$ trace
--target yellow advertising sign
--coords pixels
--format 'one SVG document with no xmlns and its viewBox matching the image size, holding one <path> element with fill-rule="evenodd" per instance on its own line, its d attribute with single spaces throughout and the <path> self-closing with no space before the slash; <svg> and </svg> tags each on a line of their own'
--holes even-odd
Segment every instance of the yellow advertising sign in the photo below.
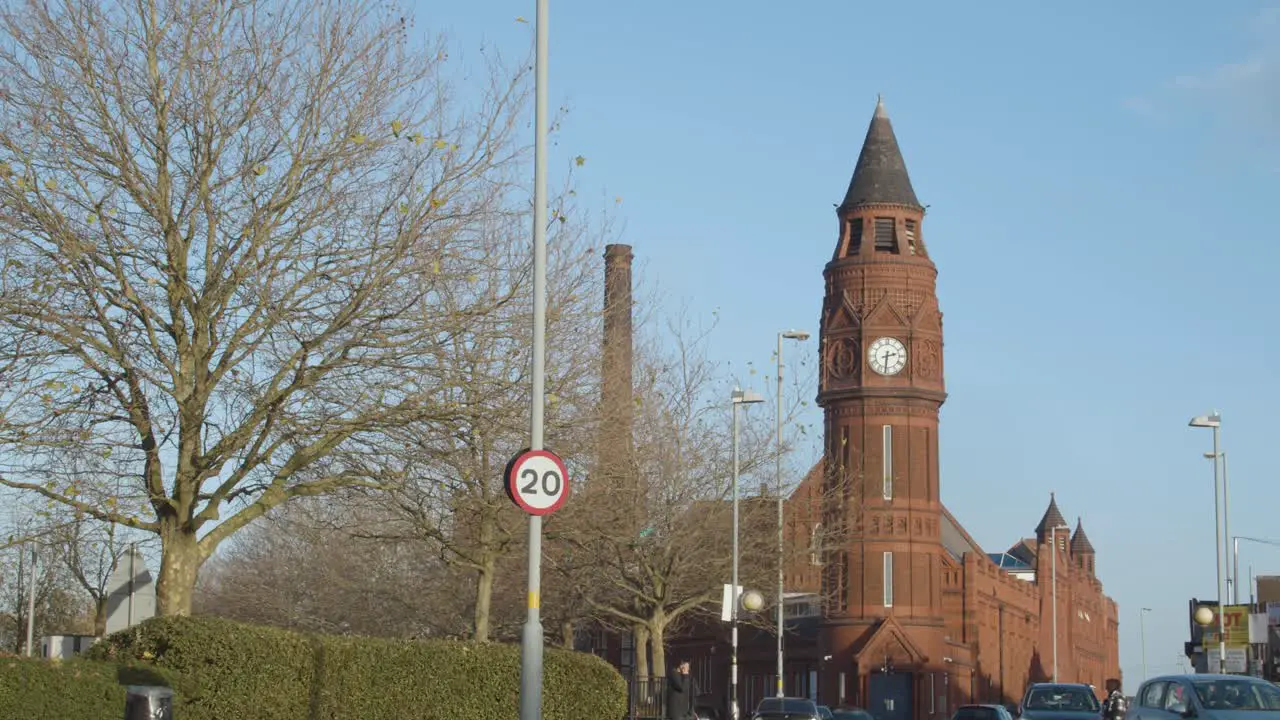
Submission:
<svg viewBox="0 0 1280 720">
<path fill-rule="evenodd" d="M 1227 605 L 1222 608 L 1222 622 L 1225 635 L 1225 643 L 1227 647 L 1245 647 L 1249 645 L 1249 621 L 1250 609 L 1248 605 Z M 1202 641 L 1206 644 L 1218 642 L 1218 625 L 1216 615 L 1214 621 L 1204 629 Z"/>
</svg>

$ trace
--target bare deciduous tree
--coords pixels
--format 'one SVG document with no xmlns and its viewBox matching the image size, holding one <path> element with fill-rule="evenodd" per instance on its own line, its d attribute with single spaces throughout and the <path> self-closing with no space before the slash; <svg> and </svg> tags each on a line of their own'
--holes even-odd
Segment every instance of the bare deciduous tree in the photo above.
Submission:
<svg viewBox="0 0 1280 720">
<path fill-rule="evenodd" d="M 0 556 L 0 647 L 17 653 L 25 649 L 28 612 L 30 600 L 33 559 L 35 563 L 35 608 L 33 628 L 33 641 L 38 650 L 41 637 L 50 634 L 86 634 L 92 629 L 92 615 L 85 597 L 49 548 L 30 545 L 12 548 Z"/>
<path fill-rule="evenodd" d="M 656 672 L 665 671 L 665 635 L 684 615 L 718 600 L 731 565 L 731 447 L 728 411 L 730 394 L 719 368 L 704 356 L 707 336 L 680 319 L 671 325 L 670 338 L 663 338 L 643 349 L 635 372 L 635 458 L 631 472 L 589 483 L 547 528 L 559 550 L 552 555 L 557 568 L 579 591 L 578 599 L 598 620 L 635 634 L 639 675 L 649 675 L 646 645 L 651 647 Z M 767 414 L 745 412 L 740 415 L 742 485 L 744 496 L 754 469 L 763 467 L 769 456 Z M 741 534 L 744 568 L 756 567 L 773 536 L 749 530 Z M 749 529 L 773 516 L 761 503 L 742 502 L 742 525 Z"/>
<path fill-rule="evenodd" d="M 243 621 L 316 632 L 392 637 L 461 637 L 467 633 L 466 605 L 455 589 L 462 579 L 429 548 L 419 543 L 398 543 L 358 539 L 330 526 L 335 517 L 351 511 L 344 503 L 315 499 L 292 504 L 274 511 L 227 544 L 202 575 L 195 610 Z"/>
<path fill-rule="evenodd" d="M 109 581 L 117 565 L 139 538 L 136 533 L 120 525 L 81 517 L 63 525 L 52 535 L 51 552 L 61 560 L 69 576 L 89 598 L 93 608 L 93 634 L 100 637 L 106 633 Z"/>
<path fill-rule="evenodd" d="M 461 105 L 453 95 L 443 46 L 416 47 L 408 38 L 406 18 L 367 2 L 162 0 L 137 4 L 26 1 L 0 12 L 0 364 L 7 367 L 0 389 L 0 483 L 56 502 L 95 518 L 156 534 L 162 545 L 157 595 L 160 614 L 189 613 L 200 566 L 224 540 L 288 500 L 403 478 L 387 438 L 417 424 L 454 417 L 435 365 L 458 322 L 439 324 L 442 299 L 471 278 L 488 254 L 483 221 L 512 213 L 512 191 L 523 148 L 513 140 L 526 91 L 526 64 L 511 72 L 495 63 L 475 105 Z M 493 300 L 482 294 L 455 314 L 481 318 Z"/>
</svg>

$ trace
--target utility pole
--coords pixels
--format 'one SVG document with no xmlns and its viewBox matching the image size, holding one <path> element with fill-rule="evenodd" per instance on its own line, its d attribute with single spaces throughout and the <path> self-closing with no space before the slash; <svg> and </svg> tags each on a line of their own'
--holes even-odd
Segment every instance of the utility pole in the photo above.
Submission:
<svg viewBox="0 0 1280 720">
<path fill-rule="evenodd" d="M 548 0 L 536 0 L 535 41 L 535 142 L 533 204 L 533 308 L 530 431 L 530 448 L 535 451 L 544 449 L 547 286 L 546 208 L 548 117 Z M 530 513 L 528 524 L 528 573 L 527 618 L 522 630 L 519 720 L 540 720 L 542 712 L 544 639 L 540 611 L 542 536 L 542 516 Z"/>
<path fill-rule="evenodd" d="M 33 542 L 31 554 L 31 565 L 29 571 L 28 606 L 26 629 L 26 657 L 34 657 L 34 618 L 36 594 L 37 545 Z"/>
</svg>

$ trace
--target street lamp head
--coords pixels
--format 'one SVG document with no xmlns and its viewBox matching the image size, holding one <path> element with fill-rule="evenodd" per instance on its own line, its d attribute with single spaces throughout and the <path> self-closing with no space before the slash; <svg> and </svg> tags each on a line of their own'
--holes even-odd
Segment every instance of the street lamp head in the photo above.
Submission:
<svg viewBox="0 0 1280 720">
<path fill-rule="evenodd" d="M 785 339 L 789 339 L 801 341 L 804 341 L 810 338 L 810 333 L 802 330 L 789 330 L 781 333 L 781 337 Z"/>
<path fill-rule="evenodd" d="M 1212 623 L 1215 617 L 1213 610 L 1206 606 L 1201 606 L 1194 611 L 1193 620 L 1202 627 L 1206 627 Z"/>
<path fill-rule="evenodd" d="M 1147 607 L 1143 607 L 1142 609 L 1141 607 L 1141 612 L 1145 613 L 1153 611 L 1152 610 L 1152 609 Z"/>
<path fill-rule="evenodd" d="M 1195 427 L 1216 428 L 1221 426 L 1221 416 L 1216 410 L 1214 413 L 1193 417 L 1189 423 L 1189 427 Z"/>
<path fill-rule="evenodd" d="M 742 390 L 736 387 L 732 393 L 731 398 L 734 405 L 758 403 L 764 402 L 764 398 L 760 394 L 750 390 Z"/>
<path fill-rule="evenodd" d="M 1204 452 L 1203 455 L 1205 459 L 1215 459 L 1220 454 L 1226 454 L 1222 453 Z"/>
</svg>

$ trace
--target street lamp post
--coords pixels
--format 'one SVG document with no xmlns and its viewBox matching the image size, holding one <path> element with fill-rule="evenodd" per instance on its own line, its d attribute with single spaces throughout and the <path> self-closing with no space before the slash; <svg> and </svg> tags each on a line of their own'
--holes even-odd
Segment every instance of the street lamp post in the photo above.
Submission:
<svg viewBox="0 0 1280 720">
<path fill-rule="evenodd" d="M 1219 596 L 1217 613 L 1219 648 L 1219 673 L 1225 673 L 1225 630 L 1222 610 L 1226 600 L 1223 590 L 1223 556 L 1221 528 L 1219 477 L 1219 465 L 1217 461 L 1220 456 L 1220 445 L 1219 438 L 1221 422 L 1221 415 L 1216 411 L 1210 414 L 1194 417 L 1189 423 L 1190 427 L 1210 428 L 1212 431 L 1214 468 L 1215 558 L 1217 571 L 1216 592 Z"/>
<path fill-rule="evenodd" d="M 1052 674 L 1053 682 L 1058 682 L 1058 617 L 1056 583 L 1056 575 L 1057 559 L 1059 548 L 1056 536 L 1058 531 L 1065 530 L 1069 533 L 1071 529 L 1064 525 L 1051 527 L 1052 563 L 1051 598 L 1053 619 L 1052 624 L 1053 641 L 1052 646 L 1052 655 L 1053 667 Z"/>
<path fill-rule="evenodd" d="M 34 657 L 34 619 L 36 592 L 36 582 L 37 552 L 36 546 L 33 542 L 31 557 L 31 566 L 29 570 L 28 605 L 26 623 L 26 657 Z"/>
<path fill-rule="evenodd" d="M 1140 634 L 1141 648 L 1142 664 L 1143 682 L 1148 678 L 1147 666 L 1147 658 L 1146 653 L 1147 647 L 1145 637 L 1145 615 L 1151 611 L 1151 608 L 1144 607 L 1140 609 Z"/>
<path fill-rule="evenodd" d="M 1233 538 L 1230 532 L 1230 525 L 1229 500 L 1230 496 L 1228 468 L 1228 452 L 1223 450 L 1218 453 L 1203 453 L 1206 459 L 1212 459 L 1220 458 L 1221 462 L 1222 484 L 1222 537 L 1227 538 Z M 1232 604 L 1237 604 L 1239 600 L 1238 583 L 1238 563 L 1234 563 L 1226 568 L 1226 594 Z M 1238 550 L 1238 544 L 1235 549 Z"/>
<path fill-rule="evenodd" d="M 808 332 L 795 330 L 778 332 L 776 355 L 777 406 L 775 419 L 777 444 L 776 453 L 777 559 L 777 606 L 776 610 L 777 640 L 777 671 L 776 693 L 777 697 L 784 697 L 784 630 L 785 626 L 784 605 L 785 593 L 784 574 L 785 558 L 783 480 L 782 470 L 784 393 L 783 376 L 783 340 L 789 339 L 803 342 L 811 336 Z"/>
<path fill-rule="evenodd" d="M 532 337 L 530 416 L 530 449 L 541 450 L 544 446 L 544 418 L 546 395 L 547 244 L 546 240 L 548 128 L 548 0 L 536 0 L 535 19 L 535 62 L 534 164 L 532 250 Z M 540 720 L 542 716 L 544 637 L 540 613 L 541 591 L 542 516 L 532 513 L 528 520 L 528 560 L 526 621 L 522 627 L 519 720 Z"/>
<path fill-rule="evenodd" d="M 740 469 L 738 420 L 739 406 L 763 402 L 764 398 L 756 393 L 735 388 L 732 395 L 732 572 L 730 593 L 731 605 L 731 720 L 739 720 L 738 699 L 738 676 L 739 558 L 739 477 Z"/>
</svg>

